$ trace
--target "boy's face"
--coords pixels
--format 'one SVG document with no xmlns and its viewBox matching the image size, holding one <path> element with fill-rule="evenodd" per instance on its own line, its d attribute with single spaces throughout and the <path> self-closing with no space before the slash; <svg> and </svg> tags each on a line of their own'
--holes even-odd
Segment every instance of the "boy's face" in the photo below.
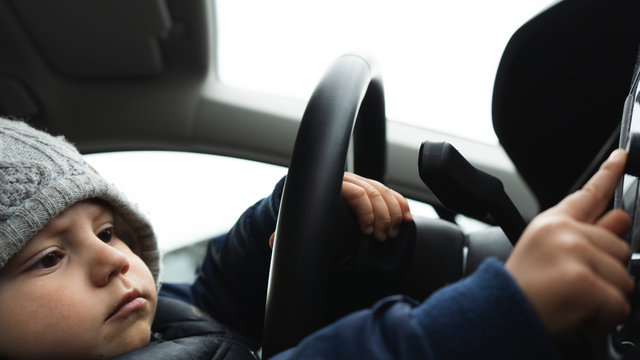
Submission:
<svg viewBox="0 0 640 360">
<path fill-rule="evenodd" d="M 0 354 L 12 358 L 107 358 L 148 345 L 157 298 L 154 278 L 145 264 L 124 242 L 116 237 L 113 227 L 114 217 L 109 208 L 97 202 L 78 202 L 53 220 L 17 253 L 0 272 Z"/>
</svg>

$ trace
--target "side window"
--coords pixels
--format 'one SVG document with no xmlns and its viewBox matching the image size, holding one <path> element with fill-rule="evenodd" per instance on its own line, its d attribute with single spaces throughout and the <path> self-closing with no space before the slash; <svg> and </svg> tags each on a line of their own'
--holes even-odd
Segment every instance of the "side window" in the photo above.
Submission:
<svg viewBox="0 0 640 360">
<path fill-rule="evenodd" d="M 243 211 L 258 200 L 270 194 L 277 181 L 286 174 L 286 168 L 268 164 L 235 158 L 197 153 L 154 151 L 134 151 L 85 155 L 86 159 L 101 175 L 114 184 L 147 215 L 158 237 L 159 246 L 166 252 L 224 233 L 232 226 Z"/>
</svg>

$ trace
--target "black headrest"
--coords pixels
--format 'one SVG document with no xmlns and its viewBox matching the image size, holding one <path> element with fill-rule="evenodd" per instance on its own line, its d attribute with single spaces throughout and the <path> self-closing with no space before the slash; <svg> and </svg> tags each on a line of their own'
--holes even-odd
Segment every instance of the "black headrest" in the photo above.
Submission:
<svg viewBox="0 0 640 360">
<path fill-rule="evenodd" d="M 496 77 L 493 98 L 493 126 L 500 142 L 522 176 L 538 199 L 541 209 L 546 209 L 580 186 L 588 178 L 608 152 L 617 146 L 620 121 L 625 98 L 629 90 L 640 39 L 640 28 L 637 24 L 640 2 L 629 0 L 564 0 L 549 8 L 522 26 L 511 38 L 504 52 Z"/>
</svg>

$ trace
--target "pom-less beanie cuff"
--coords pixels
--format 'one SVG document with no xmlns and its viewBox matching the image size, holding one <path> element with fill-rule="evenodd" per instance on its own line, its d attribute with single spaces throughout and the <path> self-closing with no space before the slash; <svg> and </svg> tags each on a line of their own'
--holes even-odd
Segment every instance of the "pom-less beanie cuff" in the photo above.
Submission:
<svg viewBox="0 0 640 360">
<path fill-rule="evenodd" d="M 61 137 L 55 137 L 32 128 L 21 122 L 0 118 L 0 268 L 48 223 L 64 210 L 81 200 L 98 199 L 108 202 L 133 235 L 134 239 L 126 239 L 133 245 L 132 249 L 147 264 L 157 282 L 159 270 L 159 257 L 155 236 L 148 221 L 114 186 L 104 180 L 82 157 L 73 146 Z"/>
</svg>

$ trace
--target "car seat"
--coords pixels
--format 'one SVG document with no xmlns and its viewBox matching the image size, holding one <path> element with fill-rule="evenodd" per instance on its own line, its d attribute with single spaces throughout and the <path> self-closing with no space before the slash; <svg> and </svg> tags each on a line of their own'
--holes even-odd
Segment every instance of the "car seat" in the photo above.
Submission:
<svg viewBox="0 0 640 360">
<path fill-rule="evenodd" d="M 629 0 L 567 0 L 558 2 L 530 20 L 516 31 L 506 46 L 496 75 L 492 106 L 493 126 L 500 143 L 537 199 L 541 210 L 551 207 L 567 194 L 583 185 L 610 151 L 618 145 L 619 126 L 624 102 L 631 80 L 640 38 L 640 29 L 635 22 L 640 6 L 640 2 Z"/>
</svg>

